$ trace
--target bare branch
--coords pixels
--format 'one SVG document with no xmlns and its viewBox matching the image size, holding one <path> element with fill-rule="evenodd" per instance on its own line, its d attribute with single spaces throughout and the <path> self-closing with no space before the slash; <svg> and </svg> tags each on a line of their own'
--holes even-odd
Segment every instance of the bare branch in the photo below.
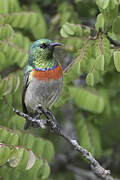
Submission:
<svg viewBox="0 0 120 180">
<path fill-rule="evenodd" d="M 120 47 L 120 43 L 115 40 L 114 40 L 109 36 L 107 34 L 107 37 L 111 44 L 112 44 L 117 47 Z"/>
<path fill-rule="evenodd" d="M 105 170 L 99 163 L 91 154 L 90 152 L 89 152 L 85 149 L 79 145 L 76 139 L 72 139 L 64 133 L 62 129 L 59 130 L 59 134 L 56 129 L 56 127 L 55 122 L 50 119 L 48 119 L 48 118 L 44 120 L 45 119 L 37 119 L 33 118 L 28 115 L 23 113 L 18 110 L 13 109 L 13 111 L 17 114 L 22 117 L 27 118 L 27 120 L 31 121 L 33 126 L 33 128 L 35 123 L 35 127 L 40 127 L 38 128 L 46 129 L 48 126 L 48 128 L 53 130 L 52 132 L 56 133 L 57 132 L 57 136 L 58 135 L 64 138 L 65 139 L 73 146 L 74 150 L 78 151 L 78 152 L 90 162 L 91 170 L 92 168 L 93 173 L 102 179 L 107 180 L 115 180 L 110 176 L 110 172 L 109 170 Z M 46 116 L 48 116 L 47 113 Z M 44 114 L 45 115 L 46 111 Z"/>
<path fill-rule="evenodd" d="M 71 171 L 75 174 L 80 177 L 82 177 L 82 180 L 84 179 L 91 180 L 91 179 L 94 180 L 101 180 L 101 178 L 99 177 L 97 177 L 90 171 L 79 168 L 76 167 L 71 164 L 68 164 L 67 167 L 67 169 Z M 114 179 L 110 176 L 108 176 L 107 180 L 112 180 Z M 117 180 L 119 179 L 115 179 L 113 180 Z"/>
</svg>

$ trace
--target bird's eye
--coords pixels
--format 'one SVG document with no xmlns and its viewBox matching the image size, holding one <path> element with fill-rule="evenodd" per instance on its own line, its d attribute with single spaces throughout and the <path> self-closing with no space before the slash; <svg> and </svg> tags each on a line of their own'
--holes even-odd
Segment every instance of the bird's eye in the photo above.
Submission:
<svg viewBox="0 0 120 180">
<path fill-rule="evenodd" d="M 44 44 L 40 44 L 39 47 L 45 49 L 47 46 L 47 44 L 43 43 Z"/>
</svg>

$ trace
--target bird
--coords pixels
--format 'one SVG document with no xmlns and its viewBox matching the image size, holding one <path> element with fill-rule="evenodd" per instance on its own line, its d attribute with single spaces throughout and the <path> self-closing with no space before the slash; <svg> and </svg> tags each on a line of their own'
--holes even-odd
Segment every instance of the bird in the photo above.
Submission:
<svg viewBox="0 0 120 180">
<path fill-rule="evenodd" d="M 63 46 L 63 44 L 62 43 L 58 43 L 48 39 L 43 38 L 45 39 L 40 39 L 33 42 L 31 46 L 29 51 L 28 62 L 25 68 L 24 73 L 23 81 L 22 96 L 22 104 L 23 112 L 26 114 L 30 115 L 31 117 L 35 117 L 36 115 L 36 107 L 40 105 L 43 109 L 50 109 L 57 100 L 59 97 L 62 89 L 63 79 L 63 70 L 61 65 L 54 55 L 54 48 L 57 46 Z M 31 126 L 31 122 L 26 118 L 26 121 L 24 126 L 24 130 L 26 130 Z"/>
</svg>

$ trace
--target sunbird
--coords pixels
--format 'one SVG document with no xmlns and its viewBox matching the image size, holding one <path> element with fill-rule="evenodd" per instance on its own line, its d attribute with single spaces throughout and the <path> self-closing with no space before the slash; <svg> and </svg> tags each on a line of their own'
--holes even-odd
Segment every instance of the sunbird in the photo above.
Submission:
<svg viewBox="0 0 120 180">
<path fill-rule="evenodd" d="M 63 44 L 51 41 L 52 40 L 46 39 L 41 39 L 36 41 L 31 45 L 29 52 L 29 55 L 28 62 L 25 69 L 24 74 L 23 81 L 22 102 L 23 112 L 26 114 L 30 115 L 31 117 L 35 117 L 36 115 L 36 108 L 39 104 L 40 105 L 45 109 L 50 109 L 56 101 L 60 95 L 62 89 L 63 79 L 63 70 L 61 65 L 57 59 L 55 58 L 53 54 L 55 46 L 63 46 Z M 26 119 L 26 122 L 24 128 L 26 130 L 31 126 L 31 122 Z"/>
</svg>

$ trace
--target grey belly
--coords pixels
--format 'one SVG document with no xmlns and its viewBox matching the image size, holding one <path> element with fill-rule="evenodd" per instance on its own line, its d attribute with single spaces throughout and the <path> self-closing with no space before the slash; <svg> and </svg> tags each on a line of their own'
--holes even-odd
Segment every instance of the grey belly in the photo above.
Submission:
<svg viewBox="0 0 120 180">
<path fill-rule="evenodd" d="M 36 106 L 40 104 L 44 108 L 50 108 L 55 102 L 58 98 L 60 94 L 61 91 L 63 78 L 62 77 L 58 79 L 60 80 L 50 80 L 47 84 L 46 81 L 40 81 L 40 82 L 35 78 L 31 81 L 27 88 L 25 95 L 25 104 L 27 108 L 28 112 L 34 113 L 36 109 Z"/>
</svg>

